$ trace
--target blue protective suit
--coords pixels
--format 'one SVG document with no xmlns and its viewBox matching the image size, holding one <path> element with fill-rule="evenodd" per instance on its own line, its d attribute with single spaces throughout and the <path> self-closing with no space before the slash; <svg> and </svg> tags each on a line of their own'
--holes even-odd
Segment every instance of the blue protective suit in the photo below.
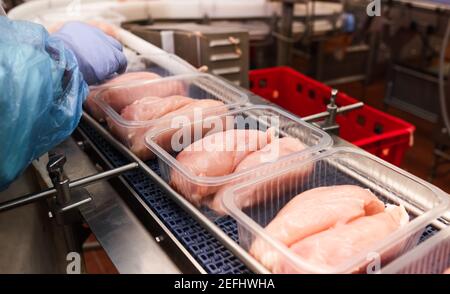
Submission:
<svg viewBox="0 0 450 294">
<path fill-rule="evenodd" d="M 18 21 L 11 21 L 4 17 L 0 17 L 0 190 L 5 188 L 34 160 L 68 137 L 76 127 L 82 114 L 82 105 L 88 93 L 88 88 L 78 67 L 76 59 L 72 51 L 65 49 L 62 41 L 50 36 L 42 26 L 28 22 Z"/>
</svg>

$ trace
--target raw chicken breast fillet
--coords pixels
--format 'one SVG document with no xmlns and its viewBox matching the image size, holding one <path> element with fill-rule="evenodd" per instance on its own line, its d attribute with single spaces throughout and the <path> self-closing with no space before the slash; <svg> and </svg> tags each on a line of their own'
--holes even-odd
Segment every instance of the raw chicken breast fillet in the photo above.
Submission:
<svg viewBox="0 0 450 294">
<path fill-rule="evenodd" d="M 359 254 L 370 248 L 409 222 L 409 217 L 403 206 L 389 206 L 384 212 L 369 216 L 359 218 L 347 224 L 313 235 L 298 242 L 291 246 L 290 249 L 309 263 L 317 267 L 324 268 L 336 267 L 345 262 L 347 262 Z M 288 265 L 285 269 L 282 264 L 278 264 L 282 267 L 275 267 L 274 273 L 291 272 Z"/>
<path fill-rule="evenodd" d="M 119 113 L 127 106 L 140 99 L 149 96 L 165 98 L 166 97 L 178 95 L 184 96 L 185 92 L 186 92 L 182 83 L 178 81 L 168 81 L 155 83 L 151 82 L 159 77 L 154 73 L 155 77 L 152 80 L 144 82 L 136 81 L 134 87 L 132 81 L 130 87 L 120 87 L 107 89 L 102 95 L 102 99 L 110 106 Z"/>
<path fill-rule="evenodd" d="M 137 72 L 135 73 L 128 73 L 115 78 L 103 85 L 94 89 L 88 97 L 86 105 L 91 113 L 96 119 L 101 120 L 105 119 L 105 113 L 101 110 L 93 99 L 93 98 L 101 89 L 102 91 L 101 99 L 114 110 L 120 114 L 123 108 L 142 98 L 151 96 L 156 97 L 165 97 L 177 95 L 185 95 L 186 90 L 182 82 L 178 81 L 168 81 L 153 83 L 150 81 L 162 78 L 158 75 L 150 72 Z"/>
<path fill-rule="evenodd" d="M 283 207 L 264 230 L 272 237 L 281 242 L 288 247 L 305 238 L 339 225 L 344 224 L 363 216 L 370 216 L 384 211 L 384 204 L 371 192 L 358 186 L 348 185 L 342 185 L 340 186 L 320 187 L 306 191 L 296 196 Z M 265 241 L 257 239 L 252 245 L 250 253 L 263 263 L 267 268 L 272 269 L 279 263 L 279 257 L 277 253 L 269 249 Z"/>
<path fill-rule="evenodd" d="M 269 144 L 260 150 L 251 153 L 247 156 L 239 163 L 233 173 L 235 173 L 251 169 L 259 165 L 266 163 L 274 163 L 282 157 L 295 153 L 300 152 L 307 147 L 302 142 L 295 138 L 289 137 L 283 137 L 285 138 L 275 139 Z M 223 206 L 222 201 L 225 191 L 236 184 L 266 175 L 269 172 L 273 172 L 274 165 L 270 164 L 257 171 L 247 175 L 244 175 L 237 180 L 221 188 L 212 198 L 212 199 L 207 205 L 219 215 L 223 215 L 226 213 Z M 273 185 L 265 183 L 258 186 L 253 187 L 254 191 L 252 197 L 248 197 L 245 204 L 241 204 L 241 208 L 243 208 L 257 204 L 262 197 L 258 197 L 259 194 L 263 195 L 269 193 L 267 189 L 277 189 L 279 185 Z M 301 168 L 303 169 L 283 175 L 283 179 L 277 179 L 277 183 L 285 183 L 296 176 L 300 176 L 309 172 L 310 169 L 306 168 Z M 278 161 L 276 168 L 286 167 L 289 163 L 288 162 L 281 164 Z"/>
<path fill-rule="evenodd" d="M 100 108 L 94 100 L 94 98 L 100 91 L 108 88 L 114 86 L 118 86 L 127 82 L 146 80 L 151 80 L 160 78 L 160 76 L 156 74 L 149 72 L 134 72 L 130 73 L 126 73 L 118 76 L 108 81 L 103 84 L 98 86 L 94 86 L 90 87 L 89 94 L 84 104 L 89 113 L 97 120 L 102 121 L 105 119 L 105 115 L 104 111 Z"/>
<path fill-rule="evenodd" d="M 143 122 L 157 119 L 182 107 L 194 101 L 194 99 L 182 96 L 171 96 L 166 98 L 152 97 L 146 97 L 136 101 L 124 108 L 121 115 L 126 121 L 139 121 Z M 125 142 L 131 142 L 131 148 L 135 140 L 143 140 L 143 136 L 150 126 L 143 125 L 142 127 L 134 126 L 129 126 L 125 127 L 121 125 L 114 119 L 110 117 L 106 118 L 110 131 L 120 139 Z M 139 151 L 138 154 L 147 152 L 145 151 Z M 146 156 L 140 156 L 142 160 Z M 141 139 L 134 139 L 138 137 Z"/>
<path fill-rule="evenodd" d="M 203 119 L 208 117 L 224 113 L 228 110 L 227 109 L 223 102 L 217 100 L 207 99 L 198 100 L 187 98 L 192 100 L 191 102 L 175 110 L 171 111 L 160 117 L 160 119 L 164 121 L 153 127 L 147 127 L 137 128 L 133 136 L 129 137 L 130 143 L 130 150 L 139 157 L 144 160 L 153 159 L 154 155 L 145 144 L 145 136 L 148 132 L 171 127 L 172 123 L 172 119 L 183 117 L 183 123 L 186 124 L 193 121 L 194 117 L 194 111 L 201 111 Z M 171 151 L 171 142 L 173 134 L 180 129 L 176 128 L 172 131 L 170 130 L 157 137 L 156 140 L 163 149 L 167 151 Z M 178 106 L 184 103 L 179 101 Z M 163 98 L 164 101 L 167 98 Z"/>
<path fill-rule="evenodd" d="M 125 120 L 134 121 L 145 121 L 154 119 L 159 118 L 163 116 L 168 113 L 172 112 L 193 102 L 194 102 L 194 99 L 182 96 L 177 95 L 164 98 L 154 97 L 148 97 L 138 100 L 127 106 L 122 110 L 121 115 Z"/>
<path fill-rule="evenodd" d="M 262 148 L 271 142 L 273 137 L 273 130 L 269 129 L 266 133 L 258 130 L 233 129 L 223 132 L 215 133 L 205 137 L 188 146 L 176 157 L 177 161 L 181 164 L 191 173 L 196 176 L 203 177 L 218 177 L 231 174 L 239 163 L 249 154 Z M 189 200 L 196 205 L 200 205 L 204 197 L 216 192 L 221 187 L 191 184 L 187 182 L 184 176 L 173 170 L 171 177 L 171 184 L 182 194 Z"/>
</svg>

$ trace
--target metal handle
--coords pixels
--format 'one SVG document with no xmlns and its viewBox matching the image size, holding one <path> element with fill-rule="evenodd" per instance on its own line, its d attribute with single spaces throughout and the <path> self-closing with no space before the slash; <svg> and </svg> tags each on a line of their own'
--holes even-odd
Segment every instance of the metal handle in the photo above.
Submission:
<svg viewBox="0 0 450 294">
<path fill-rule="evenodd" d="M 67 160 L 66 159 L 65 155 L 60 153 L 53 153 L 55 154 L 50 154 L 49 159 L 49 163 L 48 161 L 47 168 L 48 172 L 53 174 L 58 173 L 63 173 L 63 168 Z"/>
<path fill-rule="evenodd" d="M 330 102 L 327 106 L 327 111 L 302 118 L 306 121 L 311 122 L 321 119 L 325 119 L 322 121 L 313 123 L 318 127 L 327 132 L 335 135 L 339 135 L 339 130 L 340 128 L 336 121 L 336 118 L 338 114 L 347 112 L 364 106 L 364 103 L 361 102 L 346 106 L 338 108 L 336 104 L 336 100 L 338 93 L 338 89 L 332 89 L 331 92 Z"/>
<path fill-rule="evenodd" d="M 70 202 L 71 198 L 70 193 L 70 189 L 69 184 L 70 180 L 64 172 L 64 166 L 67 161 L 66 156 L 62 153 L 54 153 L 49 155 L 49 161 L 47 165 L 47 169 L 52 182 L 57 192 L 56 195 L 56 200 L 59 205 L 64 205 Z"/>
<path fill-rule="evenodd" d="M 327 111 L 329 114 L 325 121 L 325 125 L 330 126 L 335 124 L 336 123 L 336 119 L 337 113 L 338 108 L 336 104 L 336 99 L 338 94 L 338 90 L 336 89 L 332 89 L 331 93 L 330 102 L 327 106 Z"/>
<path fill-rule="evenodd" d="M 345 106 L 339 108 L 338 107 L 336 112 L 337 114 L 341 114 L 357 109 L 361 108 L 365 105 L 364 104 L 363 102 L 359 102 L 357 103 Z M 301 118 L 305 121 L 310 122 L 315 121 L 321 119 L 327 118 L 330 114 L 328 111 L 324 111 L 326 112 L 322 112 Z"/>
<path fill-rule="evenodd" d="M 101 180 L 105 180 L 112 177 L 119 175 L 127 171 L 138 168 L 140 164 L 133 162 L 124 166 L 86 177 L 70 182 L 68 186 L 71 190 L 73 188 L 86 186 Z M 28 204 L 48 197 L 53 195 L 58 192 L 55 188 L 51 188 L 38 193 L 28 194 L 18 198 L 0 203 L 0 212 Z"/>
</svg>

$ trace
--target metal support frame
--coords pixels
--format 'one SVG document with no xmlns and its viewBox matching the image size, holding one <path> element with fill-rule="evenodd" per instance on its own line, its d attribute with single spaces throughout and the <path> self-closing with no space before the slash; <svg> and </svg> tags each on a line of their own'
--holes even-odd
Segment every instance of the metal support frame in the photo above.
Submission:
<svg viewBox="0 0 450 294">
<path fill-rule="evenodd" d="M 281 30 L 280 32 L 283 37 L 288 38 L 292 38 L 292 27 L 294 15 L 294 4 L 299 1 L 292 0 L 282 0 L 282 9 L 281 26 Z M 284 39 L 278 38 L 277 47 L 277 61 L 278 65 L 288 65 L 290 62 L 290 56 L 291 44 Z"/>
</svg>

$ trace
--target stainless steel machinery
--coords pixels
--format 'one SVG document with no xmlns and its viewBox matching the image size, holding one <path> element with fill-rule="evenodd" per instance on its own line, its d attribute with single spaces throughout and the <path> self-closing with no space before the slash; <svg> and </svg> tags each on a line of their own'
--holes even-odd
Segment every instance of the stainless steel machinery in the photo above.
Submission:
<svg viewBox="0 0 450 294">
<path fill-rule="evenodd" d="M 450 29 L 450 3 L 443 1 L 411 1 L 399 0 L 383 2 L 385 15 L 383 38 L 389 45 L 391 53 L 391 63 L 389 69 L 387 91 L 385 99 L 386 105 L 391 105 L 436 124 L 434 135 L 435 146 L 433 167 L 431 171 L 431 179 L 437 175 L 437 170 L 441 163 L 446 163 L 450 158 L 447 152 L 450 145 L 450 139 L 448 99 L 450 94 L 448 80 L 449 68 L 449 49 L 448 44 Z"/>
<path fill-rule="evenodd" d="M 194 66 L 198 68 L 205 66 L 210 73 L 223 77 L 235 84 L 247 88 L 248 84 L 249 56 L 249 34 L 247 30 L 238 29 L 225 26 L 189 23 L 163 23 L 154 25 L 132 25 L 127 27 L 130 31 L 153 44 L 169 52 L 174 53 Z"/>
<path fill-rule="evenodd" d="M 389 45 L 391 53 L 391 63 L 388 76 L 388 84 L 385 102 L 389 105 L 394 106 L 436 124 L 441 116 L 441 109 L 439 99 L 439 58 L 441 50 L 442 42 L 450 15 L 450 6 L 438 1 L 392 1 L 383 4 L 385 8 L 385 16 L 388 26 L 384 38 Z M 448 73 L 448 65 L 444 70 L 446 81 Z"/>
</svg>

